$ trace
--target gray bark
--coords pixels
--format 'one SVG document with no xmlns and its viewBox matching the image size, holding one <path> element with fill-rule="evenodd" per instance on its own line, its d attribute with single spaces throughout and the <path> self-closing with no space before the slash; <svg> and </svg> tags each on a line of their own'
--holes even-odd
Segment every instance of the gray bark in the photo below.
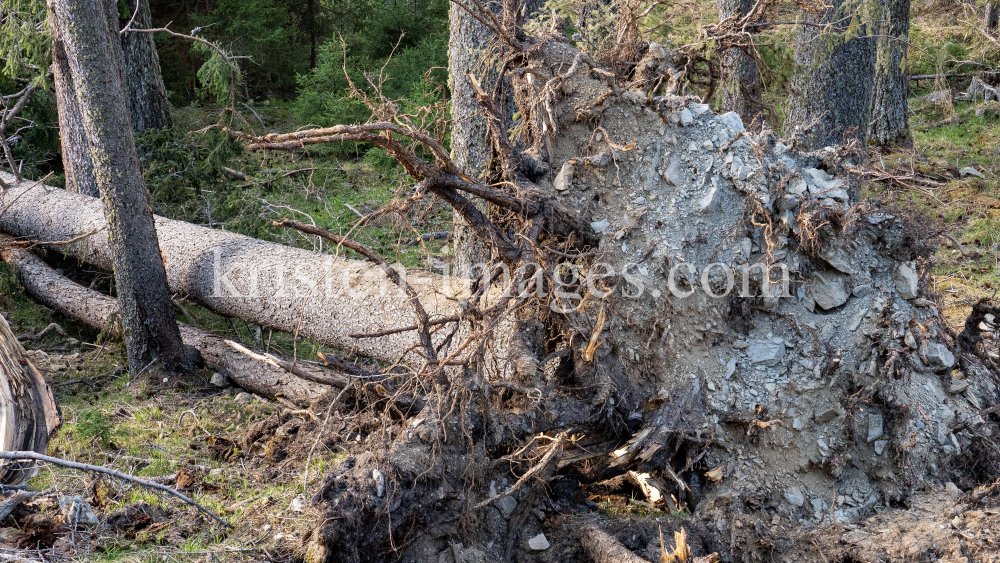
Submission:
<svg viewBox="0 0 1000 563">
<path fill-rule="evenodd" d="M 94 175 L 76 92 L 73 85 L 72 74 L 66 55 L 64 35 L 65 26 L 49 8 L 48 19 L 52 37 L 53 72 L 58 114 L 61 149 L 67 189 L 94 197 L 100 196 Z"/>
<path fill-rule="evenodd" d="M 121 42 L 124 59 L 124 81 L 133 130 L 137 135 L 149 129 L 171 127 L 171 119 L 168 100 L 153 36 L 151 33 L 121 33 Z M 137 29 L 152 29 L 152 22 L 148 0 L 139 0 L 132 28 Z"/>
<path fill-rule="evenodd" d="M 49 388 L 40 374 L 27 358 L 23 349 L 8 325 L 6 319 L 0 316 L 0 451 L 32 451 L 45 454 L 51 436 L 61 423 L 59 409 Z M 33 465 L 14 462 L 0 465 L 0 483 L 7 485 L 17 485 L 25 482 L 38 472 Z"/>
<path fill-rule="evenodd" d="M 452 140 L 451 145 L 453 162 L 470 177 L 479 179 L 485 175 L 490 148 L 487 138 L 487 126 L 467 75 L 472 73 L 482 80 L 480 61 L 482 50 L 491 36 L 491 32 L 455 2 L 450 5 L 449 76 L 451 95 Z M 453 240 L 455 251 L 455 269 L 458 275 L 467 276 L 473 264 L 485 261 L 488 252 L 476 240 L 472 232 L 460 217 L 456 215 Z M 477 201 L 478 208 L 484 206 Z"/>
<path fill-rule="evenodd" d="M 910 0 L 882 0 L 881 4 L 882 8 L 878 26 L 877 51 L 872 109 L 872 117 L 869 129 L 869 140 L 882 146 L 909 144 L 911 139 L 908 127 L 908 107 L 907 102 L 908 92 L 907 41 L 909 28 Z"/>
<path fill-rule="evenodd" d="M 870 121 L 876 46 L 873 30 L 865 23 L 871 19 L 865 12 L 852 19 L 866 5 L 852 0 L 836 0 L 830 8 L 816 14 L 808 13 L 803 18 L 805 22 L 829 26 L 823 29 L 812 26 L 802 26 L 798 34 L 795 52 L 795 62 L 799 70 L 792 81 L 789 111 L 786 120 L 786 128 L 806 147 L 815 148 L 842 143 L 851 138 L 857 140 L 861 146 L 865 145 Z M 846 26 L 859 20 L 863 22 L 850 29 Z"/>
<path fill-rule="evenodd" d="M 187 365 L 183 343 L 174 318 L 152 214 L 138 161 L 121 78 L 120 43 L 112 38 L 109 18 L 103 0 L 49 0 L 49 7 L 58 20 L 78 102 L 94 171 L 108 225 L 108 239 L 112 257 L 130 370 L 136 374 L 158 358 L 166 369 L 180 369 Z"/>
<path fill-rule="evenodd" d="M 388 362 L 402 359 L 416 361 L 421 359 L 409 350 L 417 341 L 413 331 L 378 338 L 356 339 L 349 334 L 387 330 L 415 324 L 416 319 L 402 291 L 388 280 L 375 264 L 329 256 L 156 216 L 156 227 L 170 291 L 182 294 L 220 314 L 241 319 Z M 66 241 L 93 231 L 97 234 L 58 249 L 103 269 L 113 267 L 112 253 L 99 200 L 46 186 L 31 188 L 33 181 L 18 185 L 13 176 L 2 172 L 0 178 L 15 186 L 0 195 L 0 209 L 8 208 L 0 217 L 0 231 L 21 237 L 50 241 Z M 407 282 L 418 291 L 421 301 L 431 318 L 459 314 L 456 302 L 447 298 L 448 291 L 457 296 L 469 295 L 467 282 L 422 272 L 407 272 Z"/>
<path fill-rule="evenodd" d="M 986 4 L 984 19 L 984 29 L 988 32 L 993 32 L 997 30 L 998 26 L 1000 26 L 1000 2 L 990 2 Z"/>
<path fill-rule="evenodd" d="M 722 110 L 738 112 L 745 123 L 751 123 L 761 115 L 761 85 L 759 72 L 755 60 L 739 48 L 730 48 L 723 52 L 721 57 L 722 77 L 720 88 Z M 718 0 L 719 20 L 734 16 L 739 17 L 745 16 L 755 3 L 750 0 Z"/>
<path fill-rule="evenodd" d="M 114 299 L 79 285 L 59 274 L 38 257 L 26 250 L 17 250 L 9 247 L 0 251 L 0 257 L 12 266 L 21 284 L 34 299 L 76 321 L 100 330 L 110 329 L 115 332 L 119 315 L 118 304 Z M 330 387 L 298 378 L 277 367 L 250 358 L 226 344 L 224 339 L 182 323 L 179 327 L 185 343 L 199 351 L 207 368 L 225 375 L 236 384 L 254 393 L 268 397 L 280 396 L 299 404 L 308 404 L 331 389 Z M 319 371 L 301 363 L 297 367 L 309 371 Z"/>
</svg>

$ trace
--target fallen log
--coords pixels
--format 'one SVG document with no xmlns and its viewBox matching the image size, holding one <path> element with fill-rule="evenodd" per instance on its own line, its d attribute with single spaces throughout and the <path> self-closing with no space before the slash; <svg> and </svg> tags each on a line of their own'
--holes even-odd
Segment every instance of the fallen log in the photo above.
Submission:
<svg viewBox="0 0 1000 563">
<path fill-rule="evenodd" d="M 415 331 L 391 333 L 376 339 L 355 338 L 349 335 L 386 331 L 417 324 L 417 319 L 404 292 L 375 264 L 317 253 L 156 216 L 156 226 L 171 292 L 183 294 L 219 314 L 236 318 L 388 362 L 407 360 L 418 363 L 422 360 L 411 348 L 418 341 Z M 48 242 L 73 241 L 55 248 L 108 271 L 113 267 L 100 200 L 31 181 L 20 182 L 12 175 L 0 173 L 0 178 L 12 187 L 0 193 L 0 231 L 17 237 Z M 407 277 L 431 319 L 460 315 L 456 297 L 468 296 L 467 281 L 423 272 L 408 272 Z M 87 232 L 92 235 L 72 240 Z"/>
<path fill-rule="evenodd" d="M 45 454 L 51 436 L 61 424 L 61 415 L 51 391 L 40 374 L 25 356 L 25 351 L 12 332 L 5 318 L 0 315 L 0 451 L 21 450 Z M 33 464 L 5 463 L 0 468 L 0 484 L 17 486 L 24 483 L 38 472 Z"/>
<path fill-rule="evenodd" d="M 113 332 L 117 330 L 118 305 L 115 299 L 81 286 L 59 274 L 41 259 L 29 251 L 10 246 L 11 239 L 0 234 L 0 257 L 13 267 L 20 282 L 32 297 L 60 313 L 77 321 L 100 330 L 108 329 Z M 179 323 L 184 344 L 191 346 L 199 351 L 207 368 L 225 375 L 238 385 L 254 393 L 272 398 L 282 397 L 299 404 L 308 404 L 332 388 L 329 386 L 295 376 L 279 366 L 254 359 L 229 345 L 226 340 L 186 324 Z M 296 368 L 336 387 L 345 387 L 349 381 L 345 376 L 300 363 Z M 12 449 L 29 449 L 21 447 Z"/>
<path fill-rule="evenodd" d="M 592 561 L 596 563 L 649 563 L 644 559 L 637 556 L 624 546 L 617 539 L 603 531 L 594 523 L 589 523 L 579 528 L 579 536 L 581 545 Z"/>
</svg>

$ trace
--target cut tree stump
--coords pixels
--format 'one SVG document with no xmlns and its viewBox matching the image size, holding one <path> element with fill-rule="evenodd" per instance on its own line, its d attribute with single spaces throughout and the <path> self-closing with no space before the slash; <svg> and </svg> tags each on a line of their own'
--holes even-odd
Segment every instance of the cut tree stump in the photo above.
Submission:
<svg viewBox="0 0 1000 563">
<path fill-rule="evenodd" d="M 25 351 L 11 330 L 5 318 L 0 315 L 0 448 L 4 451 L 30 451 L 45 454 L 51 436 L 61 424 L 61 414 L 50 389 L 41 375 L 26 357 Z M 0 483 L 11 486 L 21 485 L 37 473 L 36 464 L 14 461 L 0 465 Z"/>
<path fill-rule="evenodd" d="M 302 405 L 307 405 L 333 388 L 346 386 L 350 380 L 341 374 L 302 363 L 296 364 L 298 369 L 328 380 L 335 380 L 332 385 L 324 385 L 298 377 L 277 366 L 253 359 L 226 343 L 226 339 L 178 322 L 184 343 L 197 349 L 208 368 L 221 373 L 240 386 L 252 392 L 271 398 L 281 397 Z M 84 287 L 61 275 L 33 253 L 10 246 L 12 239 L 0 233 L 0 257 L 13 267 L 21 283 L 33 298 L 66 316 L 99 330 L 117 331 L 118 306 L 115 299 Z M 26 450 L 31 448 L 12 448 Z"/>
</svg>

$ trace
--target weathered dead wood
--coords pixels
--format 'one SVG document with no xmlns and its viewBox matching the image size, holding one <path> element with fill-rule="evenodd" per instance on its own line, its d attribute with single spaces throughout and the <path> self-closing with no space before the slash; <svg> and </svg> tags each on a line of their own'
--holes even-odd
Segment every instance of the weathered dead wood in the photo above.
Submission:
<svg viewBox="0 0 1000 563">
<path fill-rule="evenodd" d="M 629 550 L 616 539 L 602 530 L 594 523 L 589 523 L 579 528 L 579 534 L 581 545 L 594 563 L 649 563 L 644 559 L 637 556 Z"/>
<path fill-rule="evenodd" d="M 378 264 L 330 256 L 156 216 L 156 226 L 171 292 L 182 294 L 221 315 L 239 318 L 256 324 L 391 363 L 400 361 L 422 363 L 424 359 L 410 349 L 420 341 L 414 331 L 387 332 L 383 338 L 357 338 L 350 335 L 395 330 L 419 324 L 405 292 L 389 280 Z M 0 172 L 0 177 L 14 187 L 0 194 L 0 231 L 19 237 L 48 242 L 70 241 L 85 232 L 93 235 L 61 246 L 57 250 L 107 270 L 112 266 L 103 213 L 98 199 L 31 182 L 18 183 L 13 176 Z M 469 281 L 422 272 L 407 272 L 406 282 L 418 294 L 430 320 L 459 316 L 458 299 L 468 298 Z"/>
<path fill-rule="evenodd" d="M 26 357 L 23 349 L 4 318 L 0 316 L 0 450 L 30 450 L 43 453 L 47 450 L 50 437 L 61 424 L 61 415 L 51 391 L 40 374 Z M 18 485 L 25 482 L 37 473 L 37 469 L 31 466 L 4 464 L 0 473 L 0 483 L 7 485 Z"/>
<path fill-rule="evenodd" d="M 186 345 L 191 346 L 199 351 L 206 366 L 227 376 L 241 387 L 267 397 L 283 397 L 299 404 L 308 404 L 335 386 L 344 387 L 348 382 L 347 377 L 302 363 L 296 364 L 297 371 L 309 374 L 312 379 L 297 376 L 278 365 L 252 359 L 228 344 L 226 340 L 185 324 L 179 323 L 182 336 Z M 14 268 L 21 283 L 31 296 L 48 306 L 77 321 L 101 330 L 118 331 L 116 320 L 118 313 L 117 302 L 112 298 L 81 286 L 62 276 L 31 252 L 2 245 L 10 238 L 0 235 L 0 257 Z"/>
</svg>

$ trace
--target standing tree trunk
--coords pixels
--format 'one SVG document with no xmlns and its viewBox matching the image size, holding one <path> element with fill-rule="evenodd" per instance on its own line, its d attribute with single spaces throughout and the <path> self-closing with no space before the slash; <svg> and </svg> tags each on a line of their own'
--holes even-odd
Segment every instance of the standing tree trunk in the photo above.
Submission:
<svg viewBox="0 0 1000 563">
<path fill-rule="evenodd" d="M 722 110 L 738 112 L 745 123 L 751 123 L 761 116 L 761 85 L 760 76 L 755 60 L 739 48 L 731 48 L 724 51 L 721 56 L 722 78 L 720 90 Z M 719 0 L 718 6 L 720 20 L 731 17 L 744 17 L 755 3 L 750 0 Z"/>
<path fill-rule="evenodd" d="M 984 30 L 988 32 L 993 32 L 997 30 L 998 26 L 1000 26 L 1000 1 L 995 1 L 986 3 L 984 22 Z"/>
<path fill-rule="evenodd" d="M 76 91 L 74 87 L 72 74 L 66 52 L 64 35 L 66 27 L 51 9 L 47 15 L 52 37 L 53 72 L 59 123 L 59 131 L 63 163 L 68 190 L 95 197 L 100 195 L 94 175 Z"/>
<path fill-rule="evenodd" d="M 152 129 L 171 127 L 171 120 L 165 86 L 152 33 L 125 33 L 120 35 L 124 61 L 124 69 L 123 78 L 133 130 L 137 134 Z M 151 29 L 152 23 L 148 0 L 139 0 L 136 7 L 135 17 L 130 26 L 135 29 Z"/>
<path fill-rule="evenodd" d="M 835 0 L 831 7 L 816 13 L 806 13 L 804 23 L 822 26 L 806 25 L 800 29 L 795 50 L 795 61 L 798 71 L 792 82 L 790 104 L 785 127 L 787 131 L 806 147 L 815 148 L 843 143 L 851 137 L 864 146 L 870 122 L 876 47 L 869 15 L 864 9 L 869 2 L 862 3 L 851 0 Z"/>
<path fill-rule="evenodd" d="M 111 55 L 126 87 L 126 101 L 133 131 L 138 134 L 150 128 L 168 127 L 171 123 L 165 89 L 152 35 L 147 33 L 119 34 L 117 4 L 114 0 L 107 0 L 102 4 L 107 21 L 107 36 L 111 42 Z M 65 24 L 50 9 L 48 18 L 53 40 L 52 48 L 54 80 L 59 120 L 60 137 L 67 189 L 95 197 L 100 196 L 86 140 L 82 116 L 70 66 L 66 54 Z M 141 0 L 132 27 L 149 28 L 152 24 L 147 0 Z"/>
<path fill-rule="evenodd" d="M 450 5 L 449 74 L 451 97 L 452 140 L 451 151 L 453 161 L 471 177 L 478 179 L 485 175 L 490 148 L 487 139 L 487 125 L 477 101 L 475 92 L 467 77 L 468 74 L 480 74 L 479 61 L 483 48 L 493 34 L 456 2 Z M 473 264 L 484 261 L 488 253 L 474 238 L 470 230 L 456 214 L 453 241 L 456 275 L 469 276 Z"/>
<path fill-rule="evenodd" d="M 120 43 L 110 40 L 108 20 L 103 15 L 102 0 L 49 0 L 48 4 L 58 23 L 77 96 L 91 159 L 109 229 L 108 237 L 113 256 L 114 270 L 130 369 L 134 375 L 158 358 L 166 369 L 174 370 L 186 366 L 184 346 L 174 317 L 163 264 L 148 198 L 141 174 L 118 65 L 113 52 Z"/>
<path fill-rule="evenodd" d="M 872 109 L 872 117 L 869 129 L 869 139 L 876 144 L 884 146 L 910 144 L 911 138 L 908 127 L 907 100 L 908 89 L 907 40 L 909 28 L 910 0 L 884 0 L 878 26 L 877 51 Z"/>
</svg>

